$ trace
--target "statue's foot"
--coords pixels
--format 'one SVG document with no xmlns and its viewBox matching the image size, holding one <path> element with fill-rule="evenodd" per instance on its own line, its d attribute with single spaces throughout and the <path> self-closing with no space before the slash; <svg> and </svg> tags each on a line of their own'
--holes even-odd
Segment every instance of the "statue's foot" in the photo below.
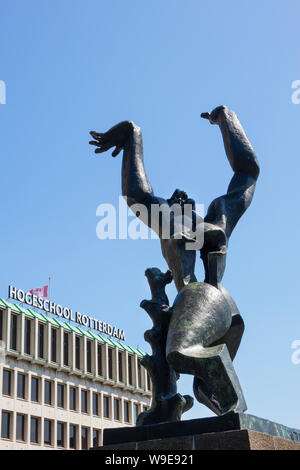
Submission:
<svg viewBox="0 0 300 470">
<path fill-rule="evenodd" d="M 205 113 L 201 113 L 201 117 L 210 121 L 211 124 L 218 124 L 218 121 L 220 116 L 227 108 L 226 106 L 222 105 L 217 107 L 210 113 L 206 112 Z"/>
</svg>

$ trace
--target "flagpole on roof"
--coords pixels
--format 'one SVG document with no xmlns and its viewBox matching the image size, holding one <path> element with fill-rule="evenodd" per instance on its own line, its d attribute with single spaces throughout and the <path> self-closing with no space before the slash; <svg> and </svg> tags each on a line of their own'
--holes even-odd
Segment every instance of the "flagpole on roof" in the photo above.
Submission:
<svg viewBox="0 0 300 470">
<path fill-rule="evenodd" d="M 51 303 L 51 277 L 48 278 L 49 282 L 49 300 Z"/>
</svg>

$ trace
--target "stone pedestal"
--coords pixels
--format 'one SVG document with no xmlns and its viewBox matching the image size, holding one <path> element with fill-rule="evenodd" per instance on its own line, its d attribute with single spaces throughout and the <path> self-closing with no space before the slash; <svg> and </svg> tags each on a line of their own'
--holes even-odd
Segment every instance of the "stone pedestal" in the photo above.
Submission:
<svg viewBox="0 0 300 470">
<path fill-rule="evenodd" d="M 300 450 L 300 430 L 289 428 L 283 425 L 267 420 L 243 413 L 229 413 L 223 416 L 168 423 L 162 423 L 155 425 L 110 429 L 104 430 L 104 445 L 98 450 L 163 450 L 167 451 L 180 450 Z"/>
<path fill-rule="evenodd" d="M 211 433 L 192 436 L 185 436 L 173 438 L 167 438 L 144 441 L 114 444 L 115 445 L 106 445 L 97 449 L 106 451 L 141 450 L 161 450 L 165 451 L 182 450 L 300 450 L 300 442 L 293 441 L 250 430 L 242 430 L 238 431 L 228 431 L 217 433 Z"/>
</svg>

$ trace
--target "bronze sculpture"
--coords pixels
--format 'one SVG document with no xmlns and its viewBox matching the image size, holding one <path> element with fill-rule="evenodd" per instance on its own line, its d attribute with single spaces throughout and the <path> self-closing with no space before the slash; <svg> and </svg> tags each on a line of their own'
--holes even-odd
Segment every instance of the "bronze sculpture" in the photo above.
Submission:
<svg viewBox="0 0 300 470">
<path fill-rule="evenodd" d="M 221 283 L 225 268 L 228 242 L 232 232 L 238 221 L 250 204 L 252 200 L 259 171 L 259 165 L 254 151 L 235 113 L 224 106 L 219 106 L 210 113 L 203 113 L 201 116 L 220 127 L 227 157 L 234 172 L 226 194 L 215 199 L 210 205 L 203 221 L 194 210 L 195 203 L 185 192 L 177 189 L 169 199 L 158 197 L 154 194 L 144 168 L 141 130 L 131 121 L 123 121 L 105 133 L 90 132 L 94 140 L 89 143 L 96 146 L 95 153 L 102 153 L 115 146 L 112 156 L 117 156 L 123 149 L 122 176 L 122 194 L 126 197 L 127 203 L 140 218 L 160 236 L 162 252 L 172 274 L 178 293 L 172 307 L 152 299 L 151 308 L 146 304 L 142 305 L 149 313 L 159 305 L 161 312 L 170 311 L 169 320 L 165 341 L 165 356 L 168 366 L 178 373 L 186 373 L 194 375 L 194 393 L 197 399 L 219 415 L 232 411 L 240 412 L 247 410 L 242 391 L 232 365 L 232 361 L 238 349 L 244 329 L 244 323 L 235 303 Z M 182 230 L 181 237 L 176 238 L 173 231 L 168 239 L 163 236 L 161 220 L 154 228 L 150 214 L 152 205 L 172 207 L 175 203 L 182 211 L 186 205 L 192 206 L 191 231 Z M 186 249 L 186 241 L 192 241 L 191 235 L 201 223 L 204 234 L 204 242 L 200 249 L 200 254 L 205 270 L 205 282 L 198 282 L 195 273 L 196 249 Z M 150 413 L 149 418 L 139 423 L 159 422 L 159 412 Z M 181 413 L 191 406 L 191 402 L 187 396 L 185 402 L 181 402 Z M 141 215 L 139 210 L 134 210 L 137 204 L 141 204 L 147 208 L 146 214 Z M 173 411 L 169 413 L 170 419 L 180 419 L 180 412 L 177 416 Z M 173 395 L 163 391 L 168 400 L 177 393 L 172 385 Z M 173 226 L 176 216 L 176 210 L 171 219 Z M 153 381 L 158 380 L 150 369 Z M 160 420 L 167 420 L 168 413 Z"/>
</svg>

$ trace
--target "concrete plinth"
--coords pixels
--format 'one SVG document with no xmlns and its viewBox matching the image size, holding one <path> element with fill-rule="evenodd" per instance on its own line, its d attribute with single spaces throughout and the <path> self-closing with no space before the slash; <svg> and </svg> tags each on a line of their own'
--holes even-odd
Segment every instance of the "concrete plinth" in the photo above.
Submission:
<svg viewBox="0 0 300 470">
<path fill-rule="evenodd" d="M 97 448 L 104 450 L 202 450 L 300 450 L 300 431 L 265 419 L 242 413 L 231 413 L 218 417 L 206 418 L 175 422 L 162 423 L 154 425 L 112 429 L 108 429 L 104 431 L 103 447 Z"/>
</svg>

